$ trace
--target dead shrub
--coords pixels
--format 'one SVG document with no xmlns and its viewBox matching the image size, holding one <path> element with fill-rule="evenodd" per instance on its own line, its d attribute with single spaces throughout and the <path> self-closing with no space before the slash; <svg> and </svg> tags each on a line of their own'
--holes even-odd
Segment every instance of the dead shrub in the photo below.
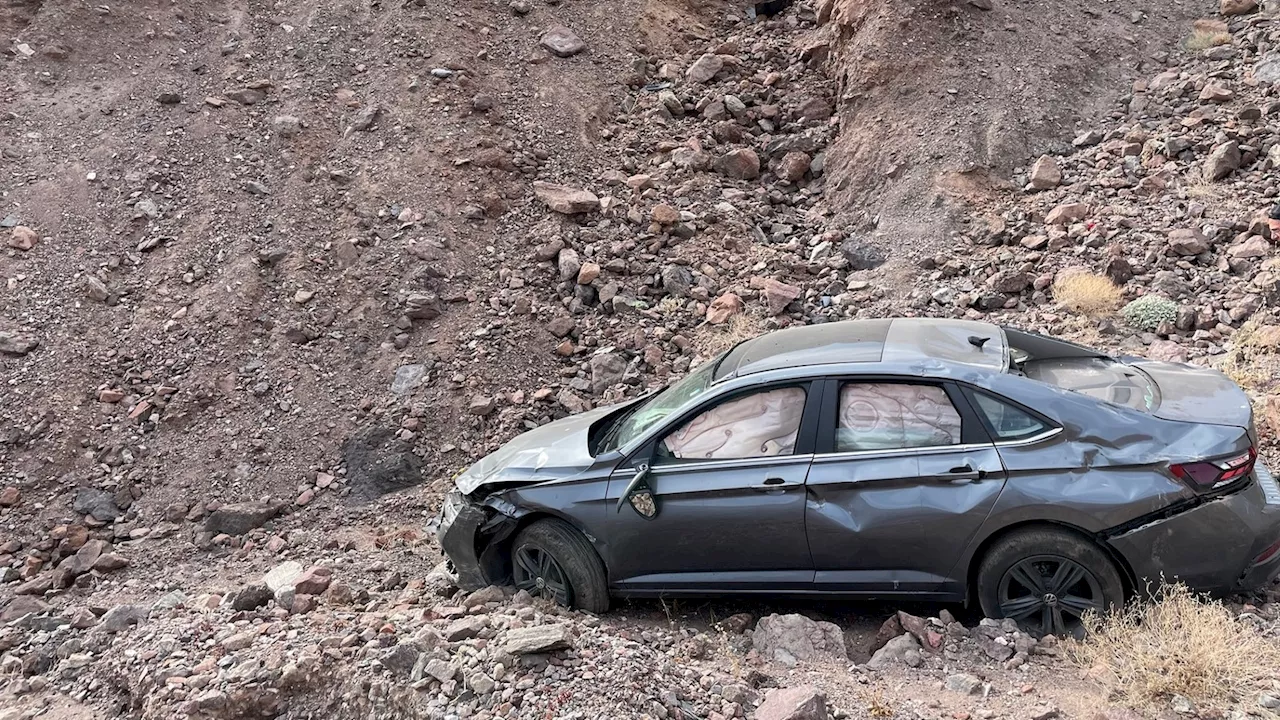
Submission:
<svg viewBox="0 0 1280 720">
<path fill-rule="evenodd" d="M 1231 335 L 1227 351 L 1223 356 L 1219 369 L 1241 387 L 1256 393 L 1264 393 L 1273 389 L 1280 376 L 1280 327 L 1261 325 L 1255 320 L 1249 320 Z"/>
<path fill-rule="evenodd" d="M 733 316 L 723 326 L 705 325 L 695 340 L 695 346 L 700 356 L 713 357 L 741 342 L 763 334 L 764 328 L 760 319 L 746 313 L 740 313 Z"/>
<path fill-rule="evenodd" d="M 1098 316 L 1108 314 L 1115 311 L 1121 301 L 1122 295 L 1120 288 L 1107 277 L 1082 271 L 1080 272 L 1060 273 L 1053 284 L 1052 291 L 1055 301 L 1067 309 L 1088 316 Z"/>
<path fill-rule="evenodd" d="M 1163 586 L 1153 599 L 1135 602 L 1120 612 L 1086 618 L 1086 639 L 1066 644 L 1068 656 L 1103 684 L 1112 697 L 1137 709 L 1167 708 L 1173 695 L 1181 695 L 1201 707 L 1226 707 L 1244 701 L 1269 688 L 1280 664 L 1280 645 L 1264 637 L 1259 630 L 1222 603 L 1197 597 L 1183 584 Z"/>
<path fill-rule="evenodd" d="M 1227 29 L 1226 24 L 1220 21 L 1208 19 L 1201 19 L 1193 22 L 1191 35 L 1185 42 L 1186 49 L 1193 52 L 1202 52 L 1212 47 L 1230 44 L 1233 40 Z"/>
</svg>

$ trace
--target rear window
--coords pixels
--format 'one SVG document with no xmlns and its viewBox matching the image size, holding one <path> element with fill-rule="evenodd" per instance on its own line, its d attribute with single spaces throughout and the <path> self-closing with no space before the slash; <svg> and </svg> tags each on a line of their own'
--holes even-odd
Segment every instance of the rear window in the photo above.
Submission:
<svg viewBox="0 0 1280 720">
<path fill-rule="evenodd" d="M 1127 407 L 1144 412 L 1150 412 L 1158 405 L 1158 396 L 1155 386 L 1147 376 L 1135 368 L 1108 358 L 1095 357 L 1091 358 L 1081 358 L 1027 361 L 1021 368 L 1024 375 L 1032 379 L 1086 395 L 1107 402 Z"/>
<path fill-rule="evenodd" d="M 1048 425 L 1026 412 L 1010 404 L 980 392 L 974 392 L 973 397 L 979 410 L 987 421 L 995 437 L 1001 441 L 1013 441 L 1033 437 L 1049 429 Z"/>
</svg>

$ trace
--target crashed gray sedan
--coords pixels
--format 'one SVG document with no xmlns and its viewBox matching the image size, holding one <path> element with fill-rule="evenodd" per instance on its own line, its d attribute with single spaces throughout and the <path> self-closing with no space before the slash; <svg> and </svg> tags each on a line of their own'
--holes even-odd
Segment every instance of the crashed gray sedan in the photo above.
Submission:
<svg viewBox="0 0 1280 720">
<path fill-rule="evenodd" d="M 438 537 L 463 587 L 506 582 L 569 606 L 604 612 L 613 596 L 814 595 L 976 602 L 987 616 L 1015 618 L 1034 632 L 1073 632 L 1083 614 L 1121 606 L 1127 597 L 1163 581 L 1179 580 L 1198 590 L 1221 594 L 1255 589 L 1280 574 L 1280 490 L 1259 458 L 1250 402 L 1240 388 L 1214 370 L 1103 353 L 1042 335 L 978 322 L 930 319 L 884 319 L 823 324 L 777 331 L 739 344 L 663 390 L 627 403 L 565 418 L 519 436 L 463 473 L 442 507 Z"/>
</svg>

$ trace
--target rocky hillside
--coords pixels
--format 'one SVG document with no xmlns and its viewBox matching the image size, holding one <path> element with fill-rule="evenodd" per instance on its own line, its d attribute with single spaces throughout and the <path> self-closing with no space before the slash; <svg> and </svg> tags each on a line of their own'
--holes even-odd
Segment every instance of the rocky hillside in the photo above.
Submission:
<svg viewBox="0 0 1280 720">
<path fill-rule="evenodd" d="M 1262 216 L 1277 199 L 1280 20 L 1249 2 L 1054 3 L 820 0 L 757 19 L 742 2 L 544 0 L 376 3 L 323 0 L 107 5 L 12 0 L 0 6 L 5 52 L 0 58 L 0 226 L 0 717 L 659 717 L 1083 717 L 1124 704 L 1047 643 L 946 610 L 729 603 L 629 605 L 601 619 L 560 611 L 495 588 L 462 595 L 440 578 L 429 522 L 453 474 L 521 430 L 667 382 L 734 339 L 782 325 L 904 314 L 988 318 L 1141 354 L 1219 365 L 1256 393 L 1269 451 L 1279 423 L 1276 241 Z M 1246 612 L 1273 636 L 1279 610 L 1273 590 Z M 1260 714 L 1268 707 L 1257 694 L 1200 708 Z"/>
</svg>

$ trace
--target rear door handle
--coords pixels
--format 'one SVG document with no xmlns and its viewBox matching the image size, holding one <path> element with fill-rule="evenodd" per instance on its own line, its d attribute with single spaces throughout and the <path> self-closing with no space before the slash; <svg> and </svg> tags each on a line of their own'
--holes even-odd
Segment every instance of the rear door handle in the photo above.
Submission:
<svg viewBox="0 0 1280 720">
<path fill-rule="evenodd" d="M 983 470 L 974 470 L 970 464 L 951 468 L 947 473 L 939 476 L 939 479 L 943 481 L 966 480 L 979 480 L 983 479 L 987 476 L 987 472 Z"/>
<path fill-rule="evenodd" d="M 782 491 L 788 486 L 785 480 L 780 477 L 770 477 L 760 484 L 751 486 L 753 490 L 764 491 Z"/>
</svg>

